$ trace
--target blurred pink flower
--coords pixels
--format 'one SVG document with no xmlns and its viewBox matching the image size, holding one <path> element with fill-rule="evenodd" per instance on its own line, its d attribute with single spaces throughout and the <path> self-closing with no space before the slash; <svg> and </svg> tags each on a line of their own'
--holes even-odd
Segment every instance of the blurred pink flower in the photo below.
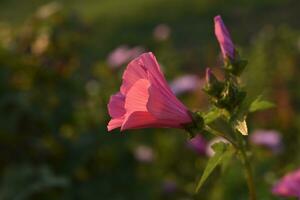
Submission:
<svg viewBox="0 0 300 200">
<path fill-rule="evenodd" d="M 212 74 L 212 70 L 210 68 L 206 68 L 206 74 L 205 75 L 206 83 L 210 83 L 211 78 Z"/>
<path fill-rule="evenodd" d="M 123 81 L 120 90 L 117 94 L 111 96 L 108 106 L 109 113 L 112 118 L 107 127 L 109 132 L 110 131 L 121 126 L 121 130 L 155 127 L 183 128 L 185 124 L 191 123 L 192 119 L 187 109 L 175 96 L 170 89 L 167 83 L 155 57 L 152 53 L 145 53 L 140 56 L 129 63 L 123 75 Z"/>
<path fill-rule="evenodd" d="M 134 155 L 137 161 L 138 160 L 140 162 L 147 163 L 151 163 L 154 159 L 154 154 L 152 148 L 149 147 L 144 145 L 141 145 L 137 147 L 134 152 Z"/>
<path fill-rule="evenodd" d="M 144 52 L 144 50 L 142 47 L 138 46 L 137 46 L 133 48 L 129 48 L 129 47 L 125 45 L 121 45 L 110 53 L 108 56 L 107 61 L 108 65 L 112 68 L 117 68 L 121 66 L 126 63 L 135 58 Z"/>
<path fill-rule="evenodd" d="M 161 25 L 157 25 L 154 30 L 153 33 L 154 38 L 158 41 L 163 41 L 168 39 L 170 35 L 171 31 L 171 29 L 165 24 L 159 24 Z"/>
<path fill-rule="evenodd" d="M 194 138 L 190 139 L 187 144 L 189 146 L 187 147 L 191 149 L 200 155 L 206 155 L 207 142 L 206 141 L 201 135 L 197 134 Z"/>
<path fill-rule="evenodd" d="M 214 18 L 215 30 L 215 34 L 219 43 L 222 53 L 224 59 L 228 58 L 229 57 L 230 59 L 234 59 L 235 50 L 234 45 L 232 41 L 229 33 L 220 15 L 219 15 Z"/>
<path fill-rule="evenodd" d="M 275 185 L 272 190 L 272 193 L 279 196 L 290 197 L 298 197 L 300 200 L 300 169 L 297 170 L 286 175 L 276 184 Z"/>
<path fill-rule="evenodd" d="M 250 137 L 250 142 L 257 145 L 263 146 L 270 149 L 275 153 L 278 153 L 281 149 L 281 138 L 280 133 L 274 130 L 257 130 L 251 134 Z"/>
<path fill-rule="evenodd" d="M 178 186 L 177 185 L 175 181 L 171 180 L 165 180 L 162 185 L 162 190 L 165 195 L 170 195 L 176 192 Z"/>
<path fill-rule="evenodd" d="M 198 88 L 199 88 L 202 82 L 201 81 L 196 75 L 185 75 L 178 78 L 177 78 L 170 83 L 171 90 L 175 93 L 173 94 L 179 95 L 186 92 L 194 91 Z"/>
</svg>

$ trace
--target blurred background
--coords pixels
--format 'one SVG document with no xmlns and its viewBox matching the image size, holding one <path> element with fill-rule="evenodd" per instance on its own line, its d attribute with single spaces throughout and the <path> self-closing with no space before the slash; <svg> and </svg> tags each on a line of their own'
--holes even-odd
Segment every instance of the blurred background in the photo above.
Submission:
<svg viewBox="0 0 300 200">
<path fill-rule="evenodd" d="M 195 184 L 202 173 L 210 153 L 206 149 L 213 137 L 202 135 L 191 141 L 183 130 L 163 129 L 149 129 L 121 132 L 117 130 L 108 133 L 106 127 L 108 120 L 107 105 L 110 95 L 117 92 L 120 86 L 122 73 L 129 61 L 143 52 L 152 51 L 156 56 L 175 94 L 192 110 L 208 110 L 207 99 L 201 90 L 205 67 L 211 67 L 216 74 L 220 74 L 221 59 L 219 47 L 214 35 L 213 16 L 221 14 L 242 57 L 250 61 L 243 78 L 250 96 L 262 94 L 264 98 L 272 101 L 278 106 L 267 111 L 251 114 L 248 120 L 250 135 L 256 133 L 258 137 L 249 137 L 249 143 L 254 151 L 252 160 L 255 170 L 255 176 L 259 199 L 281 199 L 271 194 L 271 187 L 284 173 L 300 167 L 300 67 L 300 0 L 223 0 L 85 0 L 65 0 L 56 2 L 43 0 L 0 0 L 0 196 L 0 200 L 49 199 L 119 200 L 136 199 L 165 199 L 238 200 L 247 199 L 247 189 L 241 164 L 234 158 L 223 174 L 219 169 L 213 173 L 198 195 L 194 195 Z"/>
</svg>

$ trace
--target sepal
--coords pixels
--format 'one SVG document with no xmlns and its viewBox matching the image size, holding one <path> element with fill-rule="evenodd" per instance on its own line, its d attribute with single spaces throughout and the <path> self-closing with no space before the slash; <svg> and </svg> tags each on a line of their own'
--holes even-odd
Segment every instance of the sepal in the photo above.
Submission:
<svg viewBox="0 0 300 200">
<path fill-rule="evenodd" d="M 188 124 L 187 123 L 184 127 L 185 129 L 189 134 L 191 138 L 195 137 L 196 135 L 197 134 L 203 130 L 205 123 L 204 125 L 204 120 L 202 116 L 201 112 L 190 112 L 190 114 L 192 118 L 192 123 Z"/>
<path fill-rule="evenodd" d="M 224 67 L 227 72 L 235 76 L 240 76 L 244 70 L 246 66 L 248 63 L 248 61 L 246 60 L 241 59 L 239 55 L 238 51 L 235 50 L 235 57 L 233 59 L 228 56 L 225 58 L 224 63 Z"/>
</svg>

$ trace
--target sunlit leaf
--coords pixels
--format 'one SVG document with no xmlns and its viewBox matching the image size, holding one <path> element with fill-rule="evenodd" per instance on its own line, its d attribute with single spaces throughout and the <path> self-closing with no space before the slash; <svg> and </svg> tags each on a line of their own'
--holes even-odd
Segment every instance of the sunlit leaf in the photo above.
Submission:
<svg viewBox="0 0 300 200">
<path fill-rule="evenodd" d="M 251 104 L 249 108 L 249 112 L 254 112 L 256 111 L 269 109 L 274 107 L 275 106 L 274 103 L 264 100 L 261 100 L 261 96 L 260 96 L 254 100 Z"/>
<path fill-rule="evenodd" d="M 230 144 L 227 150 L 224 154 L 222 161 L 222 167 L 221 165 L 222 171 L 223 173 L 227 168 L 235 152 L 235 150 L 233 146 L 231 145 Z"/>
<path fill-rule="evenodd" d="M 204 171 L 202 176 L 199 181 L 196 187 L 196 193 L 199 191 L 202 186 L 209 176 L 218 165 L 221 164 L 224 159 L 229 157 L 228 152 L 227 152 L 230 148 L 229 149 L 230 144 L 222 143 L 224 142 L 221 142 L 214 144 L 212 147 L 215 153 L 209 160 Z M 231 151 L 230 153 L 231 154 Z"/>
<path fill-rule="evenodd" d="M 207 113 L 203 115 L 204 120 L 205 124 L 208 124 L 214 121 L 219 118 L 222 114 L 219 109 L 215 108 L 213 109 L 212 109 Z"/>
</svg>

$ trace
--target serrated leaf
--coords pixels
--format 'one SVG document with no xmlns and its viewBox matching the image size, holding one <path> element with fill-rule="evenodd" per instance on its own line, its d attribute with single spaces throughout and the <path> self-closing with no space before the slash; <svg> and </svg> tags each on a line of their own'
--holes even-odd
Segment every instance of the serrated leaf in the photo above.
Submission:
<svg viewBox="0 0 300 200">
<path fill-rule="evenodd" d="M 256 98 L 251 104 L 249 108 L 249 112 L 254 112 L 256 111 L 269 109 L 275 106 L 274 103 L 264 100 L 261 100 L 261 96 L 260 96 Z"/>
<path fill-rule="evenodd" d="M 248 135 L 248 131 L 247 124 L 245 118 L 242 120 L 236 120 L 234 124 L 235 131 L 236 130 L 237 130 L 243 135 Z"/>
<path fill-rule="evenodd" d="M 204 120 L 205 124 L 208 124 L 214 121 L 219 118 L 222 114 L 220 110 L 216 108 L 212 109 L 207 113 L 203 115 Z"/>
<path fill-rule="evenodd" d="M 197 186 L 196 187 L 196 193 L 199 191 L 202 186 L 209 176 L 217 166 L 221 163 L 222 163 L 223 159 L 227 156 L 226 153 L 228 151 L 230 144 L 222 143 L 224 142 L 221 142 L 214 144 L 212 147 L 215 153 L 209 160 L 203 173 L 203 174 L 198 182 Z"/>
</svg>

